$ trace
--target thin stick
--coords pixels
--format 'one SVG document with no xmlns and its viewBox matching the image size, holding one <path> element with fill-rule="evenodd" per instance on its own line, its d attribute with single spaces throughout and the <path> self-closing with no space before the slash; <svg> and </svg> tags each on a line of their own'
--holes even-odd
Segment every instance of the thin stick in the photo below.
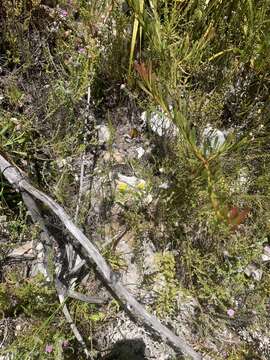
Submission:
<svg viewBox="0 0 270 360">
<path fill-rule="evenodd" d="M 107 301 L 104 299 L 99 298 L 97 297 L 85 295 L 73 290 L 68 290 L 67 288 L 67 296 L 74 299 L 91 304 L 97 304 L 101 305 L 106 303 Z"/>
<path fill-rule="evenodd" d="M 65 293 L 62 286 L 61 282 L 57 279 L 56 280 L 56 288 L 58 295 L 58 299 L 59 297 L 60 304 L 63 304 L 63 306 L 62 310 L 65 316 L 68 323 L 69 323 L 72 330 L 76 338 L 83 348 L 87 358 L 89 358 L 89 357 L 93 360 L 93 358 L 88 350 L 83 338 L 77 328 L 73 321 L 68 309 L 67 305 L 65 303 Z"/>
<path fill-rule="evenodd" d="M 78 220 L 79 211 L 81 206 L 84 179 L 85 169 L 86 145 L 87 139 L 87 128 L 90 111 L 90 101 L 91 95 L 90 86 L 88 86 L 87 95 L 87 116 L 85 117 L 84 126 L 84 134 L 83 139 L 84 149 L 81 156 L 80 178 L 79 189 L 78 197 L 74 220 L 76 224 Z M 77 253 L 75 257 L 75 255 L 72 244 L 68 243 L 70 244 L 66 244 L 66 250 L 68 259 L 69 269 L 70 270 L 71 270 L 73 266 L 73 262 L 75 267 L 78 262 L 80 263 L 80 257 Z M 72 280 L 71 278 L 71 285 L 75 286 L 75 281 L 76 283 L 77 278 L 73 278 Z"/>
<path fill-rule="evenodd" d="M 81 203 L 82 193 L 84 177 L 85 167 L 85 147 L 81 157 L 80 179 L 80 183 L 79 190 L 78 199 L 74 219 L 76 223 L 77 221 Z M 88 86 L 87 99 L 87 116 L 85 117 L 84 128 L 84 133 L 83 142 L 84 146 L 86 145 L 87 137 L 87 122 L 89 117 L 90 107 L 90 96 L 91 98 L 90 86 Z"/>
</svg>

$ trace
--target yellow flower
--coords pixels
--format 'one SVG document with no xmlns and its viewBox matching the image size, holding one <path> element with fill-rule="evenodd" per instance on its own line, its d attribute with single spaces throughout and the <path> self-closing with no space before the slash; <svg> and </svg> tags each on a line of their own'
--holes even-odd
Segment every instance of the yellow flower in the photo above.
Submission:
<svg viewBox="0 0 270 360">
<path fill-rule="evenodd" d="M 141 182 L 137 184 L 137 188 L 140 190 L 145 190 L 145 183 L 146 182 L 142 181 Z"/>
<path fill-rule="evenodd" d="M 128 186 L 127 184 L 123 182 L 119 182 L 117 187 L 118 189 L 121 193 L 125 193 L 127 191 L 128 187 Z"/>
</svg>

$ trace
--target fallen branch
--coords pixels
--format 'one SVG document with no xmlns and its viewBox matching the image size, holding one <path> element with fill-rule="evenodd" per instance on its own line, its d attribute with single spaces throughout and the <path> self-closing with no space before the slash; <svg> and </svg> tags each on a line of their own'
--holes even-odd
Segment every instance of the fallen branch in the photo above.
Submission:
<svg viewBox="0 0 270 360">
<path fill-rule="evenodd" d="M 0 155 L 0 167 L 1 171 L 5 177 L 17 190 L 22 192 L 25 191 L 44 204 L 57 216 L 73 236 L 81 245 L 85 251 L 88 259 L 90 260 L 92 264 L 95 264 L 97 272 L 101 275 L 106 285 L 112 292 L 122 303 L 138 322 L 138 320 L 152 329 L 165 342 L 171 345 L 175 350 L 179 351 L 195 360 L 201 359 L 201 356 L 188 345 L 184 338 L 177 336 L 165 326 L 161 324 L 159 320 L 154 316 L 149 314 L 142 305 L 137 302 L 137 301 L 123 285 L 118 277 L 111 269 L 98 250 L 74 223 L 61 206 L 60 206 L 52 199 L 49 196 L 38 190 L 27 181 L 24 176 L 22 176 L 18 169 L 10 164 L 4 157 Z"/>
<path fill-rule="evenodd" d="M 98 297 L 91 296 L 85 295 L 73 290 L 67 290 L 67 296 L 74 299 L 91 304 L 99 304 L 101 305 L 106 303 L 107 301 Z"/>
</svg>

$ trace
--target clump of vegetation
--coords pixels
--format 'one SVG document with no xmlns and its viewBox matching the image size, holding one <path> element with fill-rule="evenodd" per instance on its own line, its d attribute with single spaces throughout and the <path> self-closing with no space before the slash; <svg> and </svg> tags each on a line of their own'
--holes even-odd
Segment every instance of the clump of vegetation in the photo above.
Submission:
<svg viewBox="0 0 270 360">
<path fill-rule="evenodd" d="M 203 337 L 213 333 L 213 323 L 226 327 L 240 336 L 242 329 L 259 329 L 265 333 L 269 310 L 269 262 L 262 261 L 263 248 L 269 244 L 270 217 L 269 198 L 269 73 L 270 39 L 268 30 L 270 6 L 267 0 L 214 0 L 170 1 L 166 0 L 92 1 L 17 1 L 4 0 L 0 14 L 2 30 L 0 37 L 0 152 L 25 171 L 36 185 L 49 192 L 74 215 L 76 204 L 75 195 L 79 191 L 74 169 L 76 157 L 102 147 L 97 143 L 95 123 L 89 119 L 89 110 L 99 118 L 121 107 L 134 108 L 138 111 L 158 111 L 171 123 L 175 131 L 174 136 L 161 138 L 145 129 L 148 140 L 156 149 L 144 164 L 132 160 L 130 166 L 145 181 L 133 189 L 120 182 L 112 199 L 123 209 L 123 220 L 136 235 L 136 247 L 140 248 L 140 241 L 149 235 L 158 252 L 158 269 L 164 280 L 153 309 L 159 316 L 174 315 L 178 292 L 183 291 L 197 300 L 198 308 L 192 327 Z M 55 318 L 60 319 L 54 293 L 49 289 L 40 285 L 40 280 L 6 280 L 0 284 L 0 300 L 3 316 L 16 317 L 19 313 L 34 319 L 35 337 L 29 337 L 27 332 L 17 339 L 12 346 L 18 353 L 25 354 L 34 346 L 33 358 L 50 356 L 44 350 L 46 344 L 53 344 L 55 358 L 64 358 L 61 342 L 70 337 L 63 324 L 47 333 L 48 326 Z M 0 190 L 2 202 L 0 213 L 9 215 L 8 238 L 14 244 L 37 235 L 26 230 L 27 216 L 18 196 L 2 178 Z M 80 325 L 92 333 L 94 323 L 105 319 L 103 311 L 89 315 L 87 306 L 78 309 L 73 305 Z M 251 355 L 249 347 L 243 344 L 238 348 L 226 349 L 226 359 L 247 358 Z M 109 249 L 104 254 L 115 270 L 124 269 L 126 264 L 119 254 Z M 91 88 L 91 100 L 87 102 L 87 90 Z M 251 264 L 255 270 L 251 276 L 247 271 Z M 225 351 L 221 339 L 214 340 Z M 218 138 L 217 130 L 223 133 L 222 141 Z M 202 347 L 201 351 L 213 351 Z M 251 356 L 259 356 L 259 350 Z"/>
<path fill-rule="evenodd" d="M 161 253 L 163 254 L 158 254 L 156 260 L 158 264 L 158 268 L 160 272 L 158 276 L 162 277 L 160 280 L 164 282 L 160 289 L 158 289 L 158 296 L 156 308 L 157 313 L 162 316 L 168 315 L 175 310 L 176 303 L 176 298 L 178 291 L 176 276 L 176 272 L 175 259 L 173 255 L 168 252 Z"/>
<path fill-rule="evenodd" d="M 235 318 L 243 325 L 251 314 L 255 312 L 254 323 L 263 323 L 267 317 L 268 302 L 267 298 L 268 286 L 264 282 L 270 279 L 267 264 L 260 263 L 263 246 L 269 243 L 268 225 L 269 209 L 267 202 L 269 195 L 267 183 L 258 197 L 257 176 L 253 177 L 252 173 L 268 173 L 264 156 L 267 124 L 266 117 L 262 115 L 267 106 L 265 94 L 263 88 L 268 82 L 261 71 L 265 69 L 259 49 L 263 52 L 266 36 L 264 25 L 268 18 L 269 6 L 263 1 L 258 5 L 252 2 L 217 2 L 163 3 L 151 1 L 149 8 L 139 9 L 133 4 L 136 21 L 140 24 L 141 33 L 133 31 L 141 45 L 141 51 L 135 68 L 140 86 L 155 106 L 161 108 L 178 130 L 178 144 L 159 159 L 158 167 L 165 168 L 165 178 L 171 182 L 170 188 L 164 192 L 159 201 L 158 222 L 164 221 L 170 242 L 155 243 L 163 249 L 170 246 L 179 252 L 177 265 L 180 284 L 198 299 L 203 308 L 211 317 L 213 313 L 227 314 L 228 309 L 233 308 Z M 208 142 L 205 132 L 210 123 L 212 128 L 220 128 L 229 135 L 221 145 L 218 138 Z M 260 281 L 247 277 L 245 270 L 250 263 L 256 263 L 263 273 L 263 277 Z M 258 309 L 255 302 L 259 295 L 261 300 Z M 140 43 L 143 34 L 144 44 Z M 132 47 L 131 56 L 135 53 Z M 247 173 L 240 175 L 246 169 Z"/>
</svg>

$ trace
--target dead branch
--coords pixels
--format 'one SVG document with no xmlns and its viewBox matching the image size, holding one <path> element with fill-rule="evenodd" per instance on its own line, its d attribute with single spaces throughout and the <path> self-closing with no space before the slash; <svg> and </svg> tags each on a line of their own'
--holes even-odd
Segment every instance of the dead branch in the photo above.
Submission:
<svg viewBox="0 0 270 360">
<path fill-rule="evenodd" d="M 149 327 L 165 342 L 169 344 L 175 349 L 190 357 L 195 360 L 202 359 L 201 355 L 194 351 L 194 349 L 189 346 L 183 337 L 177 336 L 165 326 L 161 324 L 159 320 L 154 316 L 149 314 L 142 305 L 137 302 L 137 301 L 123 285 L 120 280 L 111 269 L 98 250 L 74 223 L 61 206 L 60 206 L 52 199 L 50 197 L 34 187 L 21 174 L 18 169 L 10 164 L 4 157 L 0 155 L 0 168 L 2 173 L 5 177 L 17 190 L 22 192 L 25 191 L 44 204 L 60 219 L 67 229 L 80 244 L 86 252 L 88 258 L 96 267 L 97 272 L 102 276 L 105 284 L 122 303 L 125 307 L 133 316 L 138 321 Z"/>
<path fill-rule="evenodd" d="M 91 296 L 85 295 L 73 290 L 67 290 L 67 296 L 71 298 L 76 299 L 81 301 L 86 302 L 90 304 L 103 304 L 107 302 L 105 299 L 102 299 L 98 297 Z"/>
</svg>

